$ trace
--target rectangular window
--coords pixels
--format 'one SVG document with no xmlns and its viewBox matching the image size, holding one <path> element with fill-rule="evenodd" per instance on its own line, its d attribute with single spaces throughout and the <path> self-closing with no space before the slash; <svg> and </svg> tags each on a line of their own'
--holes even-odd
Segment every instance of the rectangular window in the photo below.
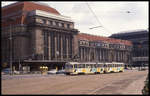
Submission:
<svg viewBox="0 0 150 96">
<path fill-rule="evenodd" d="M 49 21 L 51 20 L 47 21 L 49 22 L 49 25 L 53 25 L 53 21 Z"/>
<path fill-rule="evenodd" d="M 46 20 L 44 18 L 43 20 L 43 24 L 46 24 Z"/>
<path fill-rule="evenodd" d="M 56 22 L 56 26 L 59 26 L 59 24 L 60 23 Z"/>
<path fill-rule="evenodd" d="M 74 68 L 77 68 L 77 64 L 74 64 Z"/>
<path fill-rule="evenodd" d="M 88 64 L 86 64 L 86 68 L 89 68 L 91 66 Z"/>
<path fill-rule="evenodd" d="M 64 27 L 64 23 L 61 23 L 61 26 Z"/>
<path fill-rule="evenodd" d="M 78 68 L 85 68 L 85 64 L 80 64 L 79 63 Z"/>
<path fill-rule="evenodd" d="M 70 28 L 70 24 L 67 24 L 67 28 Z"/>
</svg>

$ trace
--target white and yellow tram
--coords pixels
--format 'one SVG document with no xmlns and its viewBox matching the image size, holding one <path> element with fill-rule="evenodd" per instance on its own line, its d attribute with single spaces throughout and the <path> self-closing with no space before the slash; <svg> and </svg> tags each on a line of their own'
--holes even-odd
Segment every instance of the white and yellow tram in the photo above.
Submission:
<svg viewBox="0 0 150 96">
<path fill-rule="evenodd" d="M 123 72 L 124 70 L 124 63 L 115 62 L 109 63 L 104 63 L 100 62 L 102 63 L 98 62 L 100 63 L 92 62 L 68 62 L 67 64 L 66 62 L 65 69 L 65 73 L 68 74 L 92 74 L 103 73 L 118 72 Z"/>
</svg>

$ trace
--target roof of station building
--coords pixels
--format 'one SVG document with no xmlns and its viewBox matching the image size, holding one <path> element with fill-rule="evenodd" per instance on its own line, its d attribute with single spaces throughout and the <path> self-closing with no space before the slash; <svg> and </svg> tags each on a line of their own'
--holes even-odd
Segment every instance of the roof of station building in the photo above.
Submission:
<svg viewBox="0 0 150 96">
<path fill-rule="evenodd" d="M 77 38 L 81 40 L 95 41 L 101 41 L 109 43 L 118 44 L 123 44 L 131 46 L 132 44 L 132 42 L 131 41 L 118 39 L 111 38 L 100 36 L 83 33 L 81 33 L 77 35 Z"/>
</svg>

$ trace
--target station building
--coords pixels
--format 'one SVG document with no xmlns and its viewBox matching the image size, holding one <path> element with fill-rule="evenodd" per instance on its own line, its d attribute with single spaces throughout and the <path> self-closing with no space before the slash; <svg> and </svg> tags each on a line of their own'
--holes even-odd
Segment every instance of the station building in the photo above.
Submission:
<svg viewBox="0 0 150 96">
<path fill-rule="evenodd" d="M 14 70 L 20 70 L 29 69 L 30 71 L 34 71 L 39 70 L 40 66 L 46 66 L 50 69 L 57 67 L 60 69 L 64 67 L 65 63 L 70 61 L 85 62 L 125 62 L 126 65 L 130 64 L 132 46 L 132 42 L 126 40 L 116 39 L 105 37 L 81 33 L 76 29 L 74 27 L 74 23 L 70 17 L 64 16 L 60 14 L 57 10 L 47 5 L 41 3 L 33 2 L 17 2 L 7 6 L 2 7 L 2 35 L 1 42 L 2 46 L 1 50 L 2 54 L 2 63 L 6 63 L 9 67 L 10 60 L 12 60 Z"/>
<path fill-rule="evenodd" d="M 114 38 L 119 39 L 128 40 L 132 42 L 133 44 L 132 54 L 130 55 L 132 55 L 132 59 L 131 60 L 132 66 L 148 66 L 149 62 L 149 31 L 144 29 L 140 29 L 142 30 L 135 30 L 124 32 L 122 32 L 114 34 L 111 35 L 110 38 Z"/>
</svg>

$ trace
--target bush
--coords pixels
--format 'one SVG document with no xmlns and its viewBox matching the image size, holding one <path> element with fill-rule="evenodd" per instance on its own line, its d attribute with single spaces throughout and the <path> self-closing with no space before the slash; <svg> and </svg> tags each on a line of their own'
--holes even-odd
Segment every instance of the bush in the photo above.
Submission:
<svg viewBox="0 0 150 96">
<path fill-rule="evenodd" d="M 143 87 L 142 94 L 144 95 L 148 95 L 149 93 L 149 74 L 146 79 L 144 89 Z"/>
</svg>

